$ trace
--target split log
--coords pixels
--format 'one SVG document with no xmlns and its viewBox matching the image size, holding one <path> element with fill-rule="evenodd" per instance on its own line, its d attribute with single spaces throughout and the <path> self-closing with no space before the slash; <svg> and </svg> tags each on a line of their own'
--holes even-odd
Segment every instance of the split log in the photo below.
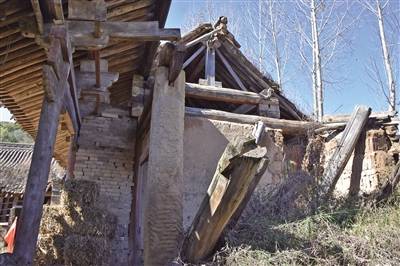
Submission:
<svg viewBox="0 0 400 266">
<path fill-rule="evenodd" d="M 237 104 L 253 104 L 255 105 L 260 103 L 261 97 L 260 95 L 256 93 L 225 88 L 219 88 L 211 86 L 202 85 L 191 83 L 186 83 L 186 96 L 190 98 L 194 98 L 207 100 L 214 101 L 220 101 Z"/>
<path fill-rule="evenodd" d="M 217 168 L 206 195 L 195 217 L 188 234 L 184 242 L 182 256 L 188 261 L 192 263 L 197 263 L 207 258 L 213 250 L 219 238 L 232 217 L 242 204 L 247 204 L 243 201 L 249 199 L 249 195 L 253 192 L 268 164 L 265 148 L 257 147 L 254 138 L 250 140 L 228 144 L 217 166 Z"/>
<path fill-rule="evenodd" d="M 226 121 L 238 123 L 250 124 L 254 124 L 260 121 L 265 123 L 266 126 L 275 129 L 281 129 L 284 134 L 294 135 L 303 134 L 307 133 L 308 131 L 312 131 L 322 126 L 322 124 L 314 122 L 279 119 L 275 118 L 264 117 L 253 115 L 249 115 L 237 114 L 223 111 L 208 109 L 203 109 L 190 107 L 186 107 L 185 110 L 186 115 L 190 116 L 199 117 L 203 117 L 208 119 Z"/>
<path fill-rule="evenodd" d="M 322 180 L 319 189 L 319 195 L 327 199 L 329 198 L 335 187 L 337 182 L 345 167 L 366 124 L 371 111 L 371 108 L 364 106 L 357 106 L 354 111 L 348 123 L 338 144 L 337 148 L 329 161 L 327 166 L 322 177 Z"/>
</svg>

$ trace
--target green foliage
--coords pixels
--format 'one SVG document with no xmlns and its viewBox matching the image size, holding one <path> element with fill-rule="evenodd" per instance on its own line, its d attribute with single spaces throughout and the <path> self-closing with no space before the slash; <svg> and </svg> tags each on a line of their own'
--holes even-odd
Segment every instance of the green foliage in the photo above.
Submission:
<svg viewBox="0 0 400 266">
<path fill-rule="evenodd" d="M 24 143 L 32 143 L 33 141 L 29 134 L 28 134 L 21 128 L 19 124 L 10 122 L 0 122 L 0 142 Z"/>
</svg>

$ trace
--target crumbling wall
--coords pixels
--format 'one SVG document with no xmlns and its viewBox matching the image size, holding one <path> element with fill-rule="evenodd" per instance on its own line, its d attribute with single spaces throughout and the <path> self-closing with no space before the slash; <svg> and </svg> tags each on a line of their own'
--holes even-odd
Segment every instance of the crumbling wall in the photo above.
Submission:
<svg viewBox="0 0 400 266">
<path fill-rule="evenodd" d="M 183 204 L 184 212 L 183 221 L 185 231 L 189 227 L 202 201 L 214 174 L 219 160 L 228 143 L 235 139 L 250 135 L 255 126 L 228 122 L 211 120 L 203 118 L 189 117 L 185 117 L 184 144 L 184 200 Z M 282 179 L 283 159 L 283 138 L 280 130 L 274 130 L 267 139 L 268 157 L 270 160 L 267 170 L 261 179 L 257 188 L 258 190 L 269 185 L 278 183 Z"/>
<path fill-rule="evenodd" d="M 354 187 L 352 192 L 356 194 L 370 193 L 381 186 L 386 181 L 392 170 L 396 162 L 396 158 L 398 151 L 393 147 L 393 143 L 397 141 L 393 137 L 393 133 L 381 128 L 376 129 L 370 129 L 366 132 L 365 136 L 361 136 L 357 145 L 336 185 L 335 194 L 340 196 L 348 195 L 350 186 Z M 342 134 L 341 132 L 332 138 L 326 140 L 323 154 L 325 159 L 321 162 L 324 168 L 327 164 L 337 146 Z"/>
<path fill-rule="evenodd" d="M 109 211 L 117 217 L 117 224 L 115 236 L 110 241 L 111 260 L 110 265 L 127 265 L 129 253 L 128 236 L 132 198 L 133 178 L 134 150 L 136 123 L 134 119 L 120 115 L 106 114 L 107 117 L 97 116 L 86 116 L 83 121 L 78 142 L 79 148 L 76 155 L 76 161 L 74 174 L 77 179 L 89 180 L 98 183 L 100 190 L 97 205 L 101 208 Z"/>
</svg>

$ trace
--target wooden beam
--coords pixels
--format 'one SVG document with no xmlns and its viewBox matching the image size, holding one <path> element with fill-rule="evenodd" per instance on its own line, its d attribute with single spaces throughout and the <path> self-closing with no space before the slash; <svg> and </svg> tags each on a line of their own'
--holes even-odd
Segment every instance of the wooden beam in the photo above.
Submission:
<svg viewBox="0 0 400 266">
<path fill-rule="evenodd" d="M 371 110 L 371 108 L 364 106 L 357 106 L 353 112 L 352 116 L 347 124 L 342 136 L 334 153 L 328 163 L 327 167 L 326 167 L 318 190 L 319 196 L 328 199 L 335 187 L 338 180 L 344 169 L 365 126 L 368 120 Z"/>
<path fill-rule="evenodd" d="M 198 55 L 205 50 L 205 46 L 203 44 L 200 48 L 195 51 L 195 53 L 194 53 L 185 61 L 183 65 L 183 69 L 185 69 Z"/>
<path fill-rule="evenodd" d="M 183 248 L 183 258 L 189 262 L 196 264 L 205 259 L 210 255 L 226 226 L 239 208 L 245 204 L 244 200 L 248 200 L 255 187 L 266 170 L 268 163 L 266 156 L 266 149 L 257 146 L 254 138 L 250 140 L 240 140 L 239 143 L 229 143 L 219 161 L 214 175 L 205 197 L 202 202 L 191 226 L 188 235 L 184 241 Z"/>
<path fill-rule="evenodd" d="M 232 67 L 223 55 L 217 48 L 216 51 L 217 54 L 220 58 L 230 74 L 234 79 L 237 84 L 241 90 L 245 91 L 249 91 L 248 90 L 244 85 L 238 76 L 235 72 Z"/>
<path fill-rule="evenodd" d="M 68 80 L 69 84 L 71 97 L 74 104 L 74 113 L 70 113 L 71 118 L 73 115 L 78 124 L 78 128 L 80 128 L 81 122 L 81 118 L 79 104 L 78 100 L 79 96 L 79 91 L 77 87 L 75 73 L 73 57 L 73 50 L 69 35 L 65 26 L 60 25 L 56 25 L 51 28 L 50 35 L 60 40 L 61 48 L 62 46 L 63 56 L 64 60 L 72 66 L 70 70 L 70 75 L 68 76 Z"/>
<path fill-rule="evenodd" d="M 351 115 L 344 114 L 342 115 L 325 115 L 323 118 L 323 123 L 345 123 L 349 121 L 351 117 Z M 396 115 L 396 112 L 390 111 L 387 111 L 383 112 L 372 112 L 369 117 L 377 120 L 389 120 Z"/>
<path fill-rule="evenodd" d="M 219 88 L 211 86 L 208 86 L 191 83 L 186 83 L 186 96 L 190 98 L 205 99 L 205 100 L 218 101 L 237 104 L 251 104 L 256 105 L 260 103 L 262 96 L 256 93 L 225 88 Z"/>
<path fill-rule="evenodd" d="M 187 49 L 199 43 L 204 42 L 211 38 L 214 34 L 222 30 L 219 28 L 217 28 L 199 37 L 192 41 L 191 41 L 185 45 L 186 50 Z"/>
<path fill-rule="evenodd" d="M 93 35 L 96 30 L 96 22 L 92 21 L 74 21 L 66 21 L 71 40 L 74 46 L 84 49 L 95 48 L 103 48 L 108 44 L 109 38 L 126 39 L 140 41 L 160 41 L 158 40 L 177 41 L 180 37 L 180 29 L 169 29 L 159 28 L 159 24 L 158 21 L 145 21 L 123 22 L 101 22 L 97 23 L 101 34 L 100 38 L 96 37 Z"/>
<path fill-rule="evenodd" d="M 223 111 L 208 109 L 203 109 L 190 107 L 186 107 L 185 110 L 186 115 L 191 116 L 198 117 L 202 117 L 213 120 L 229 121 L 231 122 L 249 124 L 254 124 L 260 121 L 264 122 L 266 126 L 272 128 L 277 129 L 281 129 L 285 134 L 294 135 L 298 135 L 307 133 L 309 131 L 313 131 L 318 128 L 322 127 L 322 124 L 314 122 L 303 121 L 289 120 L 280 119 L 250 115 L 237 114 Z"/>
<path fill-rule="evenodd" d="M 41 36 L 44 32 L 44 26 L 43 17 L 40 6 L 39 0 L 31 0 L 31 4 L 35 15 L 37 25 L 37 29 L 38 29 L 40 35 L 41 33 Z"/>
</svg>

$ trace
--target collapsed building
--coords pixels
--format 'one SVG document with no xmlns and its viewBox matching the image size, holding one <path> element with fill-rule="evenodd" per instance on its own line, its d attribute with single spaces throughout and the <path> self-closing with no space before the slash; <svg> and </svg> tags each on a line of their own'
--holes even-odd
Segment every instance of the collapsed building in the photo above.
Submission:
<svg viewBox="0 0 400 266">
<path fill-rule="evenodd" d="M 36 263 L 46 265 L 165 265 L 182 256 L 185 260 L 196 263 L 207 258 L 224 231 L 246 211 L 246 204 L 257 191 L 276 185 L 301 173 L 319 180 L 321 189 L 315 193 L 320 196 L 370 193 L 398 182 L 398 173 L 393 170 L 398 163 L 397 121 L 394 113 L 371 113 L 370 107 L 358 106 L 352 115 L 326 116 L 324 122 L 317 123 L 303 113 L 287 98 L 271 77 L 260 72 L 243 54 L 235 37 L 229 32 L 227 18 L 221 17 L 215 25 L 203 24 L 181 37 L 179 29 L 164 29 L 170 1 L 86 1 L 82 0 L 22 2 L 11 0 L 1 4 L 1 43 L 0 100 L 13 114 L 17 122 L 36 139 L 23 199 L 23 208 L 17 228 L 15 251 L 12 256 L 5 255 L 9 264 L 31 265 L 37 253 Z M 67 179 L 60 206 L 42 209 L 53 155 L 67 170 Z"/>
</svg>

